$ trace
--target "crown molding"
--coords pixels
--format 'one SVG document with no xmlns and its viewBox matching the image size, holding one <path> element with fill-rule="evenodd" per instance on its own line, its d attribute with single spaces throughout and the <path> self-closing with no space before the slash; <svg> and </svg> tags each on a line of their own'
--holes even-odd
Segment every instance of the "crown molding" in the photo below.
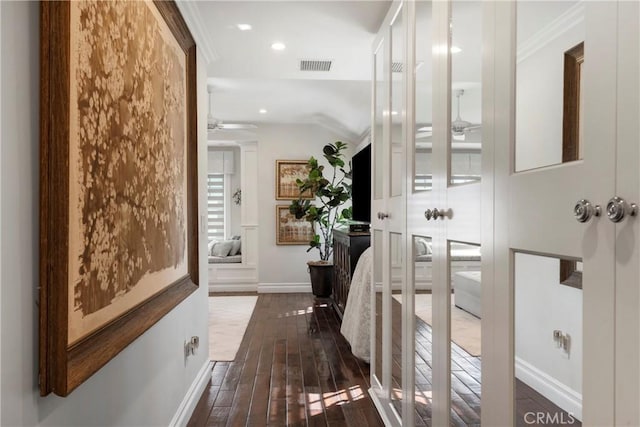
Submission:
<svg viewBox="0 0 640 427">
<path fill-rule="evenodd" d="M 569 9 L 518 46 L 517 53 L 517 63 L 523 61 L 555 39 L 572 28 L 584 21 L 585 11 L 584 1 L 581 1 Z"/>
<path fill-rule="evenodd" d="M 183 16 L 184 19 L 204 57 L 207 64 L 209 64 L 219 58 L 219 56 L 205 30 L 206 26 L 202 23 L 201 15 L 197 9 L 196 2 L 189 0 L 177 0 L 176 3 Z"/>
</svg>

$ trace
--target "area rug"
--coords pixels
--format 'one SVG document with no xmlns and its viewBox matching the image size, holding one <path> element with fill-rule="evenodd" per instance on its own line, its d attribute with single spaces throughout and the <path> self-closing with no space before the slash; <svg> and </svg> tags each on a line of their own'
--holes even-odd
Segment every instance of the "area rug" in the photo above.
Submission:
<svg viewBox="0 0 640 427">
<path fill-rule="evenodd" d="M 473 315 L 455 306 L 455 295 L 452 294 L 451 299 L 452 306 L 451 311 L 452 315 L 451 324 L 451 337 L 454 342 L 472 356 L 481 356 L 481 320 Z M 415 294 L 416 315 L 426 323 L 432 325 L 432 294 Z M 402 295 L 393 295 L 394 299 L 401 303 Z"/>
<path fill-rule="evenodd" d="M 214 361 L 232 361 L 234 360 L 243 338 L 257 301 L 258 296 L 215 296 L 209 298 L 209 351 L 210 359 Z"/>
</svg>

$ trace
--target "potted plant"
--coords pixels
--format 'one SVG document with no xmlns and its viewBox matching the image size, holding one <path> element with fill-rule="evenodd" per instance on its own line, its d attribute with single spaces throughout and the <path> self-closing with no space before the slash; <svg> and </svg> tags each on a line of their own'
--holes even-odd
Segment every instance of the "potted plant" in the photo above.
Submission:
<svg viewBox="0 0 640 427">
<path fill-rule="evenodd" d="M 349 161 L 349 170 L 345 170 L 344 151 L 348 144 L 338 141 L 332 144 L 328 144 L 323 147 L 323 156 L 331 167 L 328 171 L 329 180 L 325 175 L 325 166 L 319 164 L 317 159 L 311 157 L 308 162 L 309 171 L 307 177 L 303 180 L 297 178 L 296 183 L 301 195 L 309 190 L 315 196 L 315 200 L 299 198 L 291 203 L 289 210 L 297 219 L 304 218 L 311 223 L 314 231 L 313 239 L 309 243 L 308 252 L 314 249 L 319 250 L 320 260 L 308 262 L 313 294 L 319 297 L 327 297 L 331 295 L 331 286 L 333 278 L 333 264 L 330 260 L 333 252 L 333 229 L 351 219 L 351 208 L 341 208 L 351 197 L 351 165 Z"/>
</svg>

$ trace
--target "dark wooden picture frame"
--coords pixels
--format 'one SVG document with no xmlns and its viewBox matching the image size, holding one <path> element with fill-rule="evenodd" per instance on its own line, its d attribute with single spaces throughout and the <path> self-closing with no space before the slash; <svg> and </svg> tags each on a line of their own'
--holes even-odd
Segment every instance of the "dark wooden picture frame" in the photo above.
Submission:
<svg viewBox="0 0 640 427">
<path fill-rule="evenodd" d="M 312 224 L 305 219 L 296 219 L 294 215 L 289 212 L 289 205 L 276 205 L 276 245 L 308 245 L 313 238 L 314 233 Z M 286 229 L 288 225 L 290 229 Z"/>
<path fill-rule="evenodd" d="M 72 102 L 79 103 L 79 97 L 72 99 L 71 88 L 80 85 L 72 71 L 72 54 L 78 54 L 71 48 L 72 24 L 72 1 L 42 1 L 41 6 L 41 135 L 40 217 L 39 374 L 41 396 L 53 393 L 65 397 L 198 288 L 197 130 L 196 69 L 196 44 L 175 3 L 161 0 L 149 5 L 143 12 L 151 15 L 160 29 L 156 36 L 172 34 L 172 55 L 181 64 L 175 80 L 180 93 L 178 113 L 172 112 L 178 121 L 165 124 L 165 130 L 176 123 L 181 133 L 164 138 L 182 156 L 173 158 L 174 162 L 185 165 L 177 174 L 181 179 L 172 183 L 182 202 L 174 202 L 172 209 L 181 217 L 167 221 L 181 242 L 179 251 L 181 262 L 177 280 L 171 279 L 158 290 L 141 296 L 142 300 L 111 319 L 75 341 L 69 338 L 70 307 L 73 307 L 74 288 L 70 283 L 78 270 L 69 267 L 69 261 L 79 258 L 70 252 L 71 219 L 77 209 L 70 208 L 72 178 L 72 169 L 81 163 L 71 161 Z M 157 171 L 149 179 L 158 179 L 166 171 Z M 162 252 L 163 245 L 156 245 L 154 254 Z M 124 284 L 133 288 L 138 282 Z M 163 129 L 161 122 L 154 129 Z M 129 43 L 137 43 L 134 36 Z M 143 137 L 135 142 L 141 145 Z"/>
<path fill-rule="evenodd" d="M 304 179 L 308 176 L 309 167 L 307 160 L 276 160 L 276 200 L 295 200 L 299 199 L 299 191 L 295 183 L 295 178 Z M 311 200 L 315 198 L 311 191 L 307 190 L 301 198 Z"/>
</svg>

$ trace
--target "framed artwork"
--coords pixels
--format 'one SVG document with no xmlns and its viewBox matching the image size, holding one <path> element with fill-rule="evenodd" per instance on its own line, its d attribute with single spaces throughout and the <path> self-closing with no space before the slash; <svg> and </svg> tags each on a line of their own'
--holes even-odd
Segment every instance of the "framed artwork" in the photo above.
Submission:
<svg viewBox="0 0 640 427">
<path fill-rule="evenodd" d="M 66 396 L 198 288 L 198 258 L 196 78 L 196 45 L 174 2 L 108 2 L 102 1 L 56 2 L 41 2 L 41 152 L 40 321 L 40 393 Z"/>
<path fill-rule="evenodd" d="M 276 205 L 276 245 L 308 245 L 313 238 L 314 232 L 312 224 L 304 219 L 296 219 L 294 215 L 289 212 L 289 205 Z"/>
<path fill-rule="evenodd" d="M 296 183 L 296 179 L 304 180 L 308 175 L 309 168 L 307 164 L 307 160 L 276 160 L 276 200 L 297 200 L 300 194 Z M 303 194 L 303 199 L 312 199 L 316 198 L 312 194 L 310 189 Z"/>
</svg>

